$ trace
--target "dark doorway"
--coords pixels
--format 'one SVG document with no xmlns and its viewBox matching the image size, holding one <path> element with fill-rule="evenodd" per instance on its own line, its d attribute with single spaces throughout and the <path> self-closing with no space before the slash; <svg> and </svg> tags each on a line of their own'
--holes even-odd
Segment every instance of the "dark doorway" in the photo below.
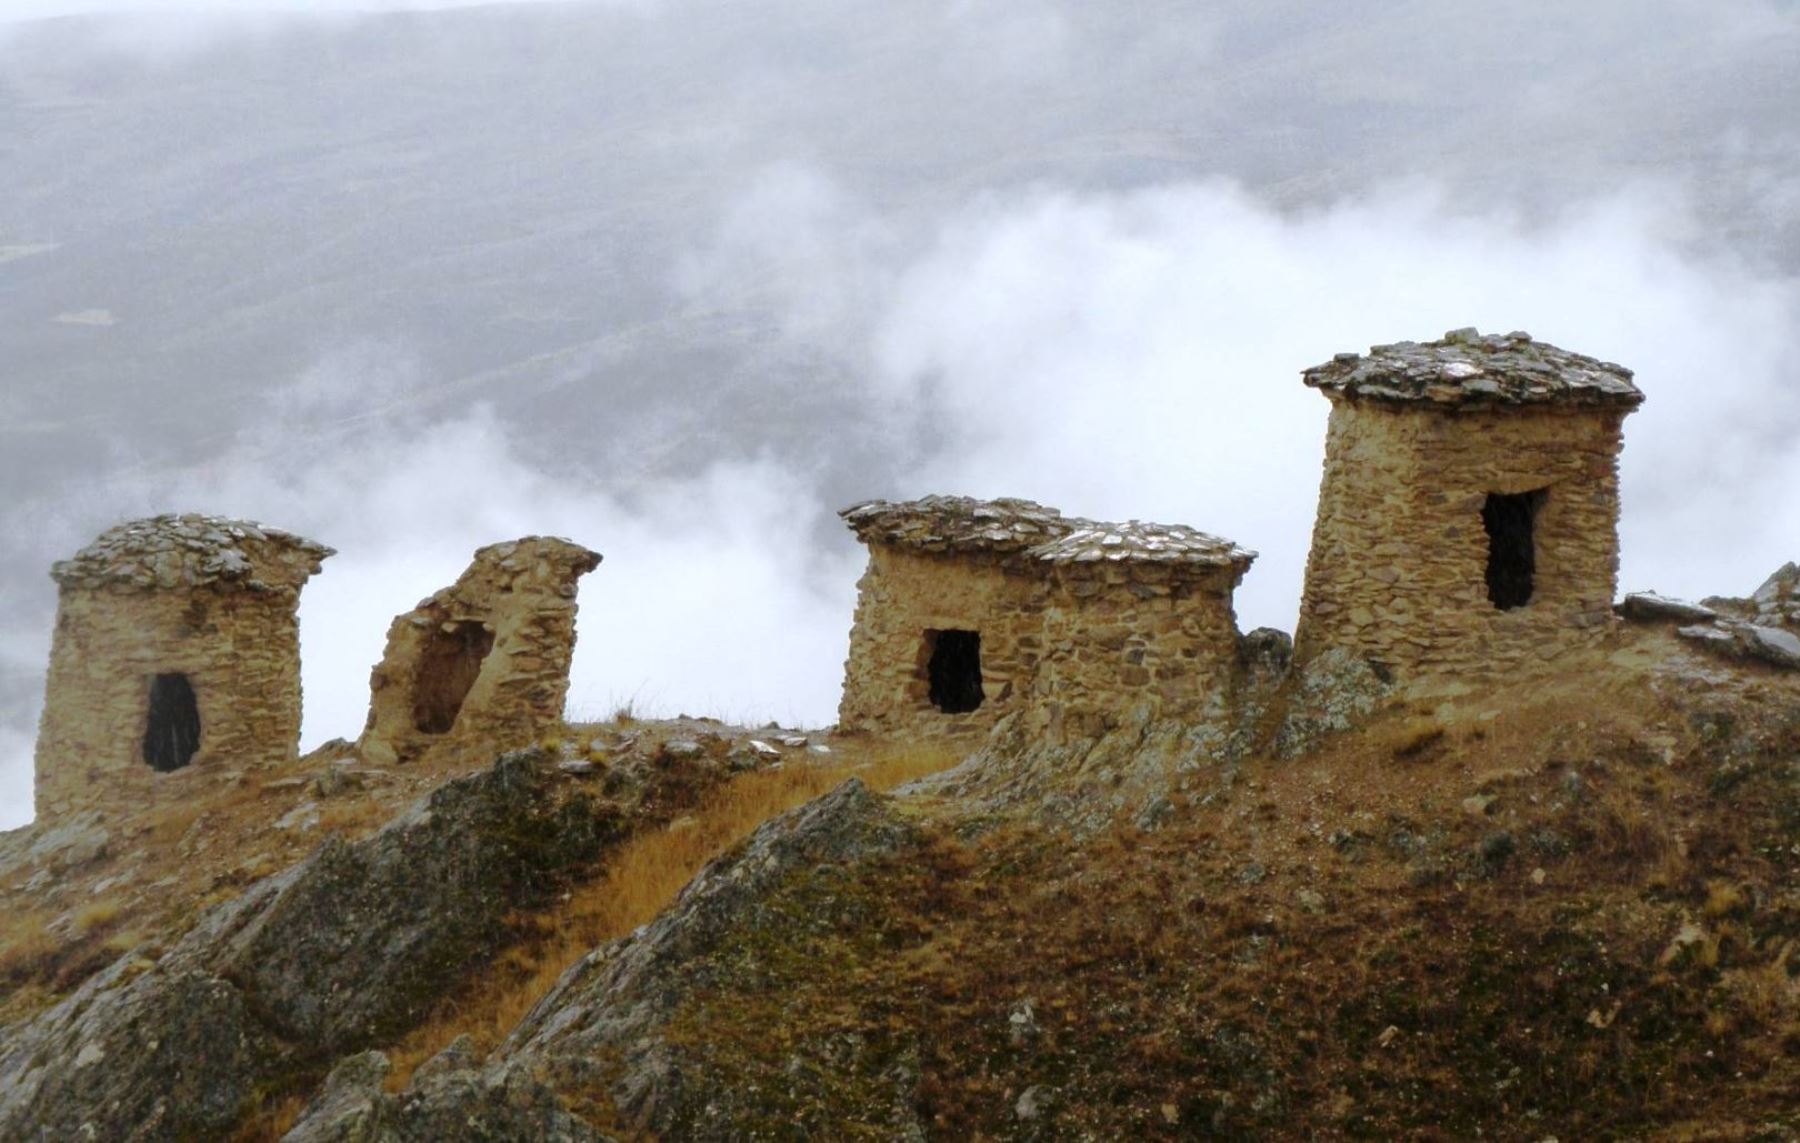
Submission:
<svg viewBox="0 0 1800 1143">
<path fill-rule="evenodd" d="M 493 633 L 479 622 L 467 621 L 434 628 L 421 651 L 414 693 L 414 724 L 421 733 L 435 735 L 450 732 L 493 644 Z"/>
<path fill-rule="evenodd" d="M 151 681 L 143 754 L 145 762 L 157 772 L 171 772 L 187 766 L 199 748 L 201 723 L 196 695 L 186 674 L 170 673 L 155 675 Z"/>
<path fill-rule="evenodd" d="M 971 712 L 979 708 L 985 698 L 981 681 L 979 632 L 962 630 L 928 630 L 925 635 L 929 654 L 927 666 L 930 702 L 943 712 L 954 714 Z"/>
<path fill-rule="evenodd" d="M 1535 518 L 1547 498 L 1546 489 L 1518 494 L 1488 494 L 1482 510 L 1482 519 L 1489 541 L 1486 580 L 1489 599 L 1498 609 L 1509 610 L 1524 606 L 1531 600 L 1535 585 Z"/>
</svg>

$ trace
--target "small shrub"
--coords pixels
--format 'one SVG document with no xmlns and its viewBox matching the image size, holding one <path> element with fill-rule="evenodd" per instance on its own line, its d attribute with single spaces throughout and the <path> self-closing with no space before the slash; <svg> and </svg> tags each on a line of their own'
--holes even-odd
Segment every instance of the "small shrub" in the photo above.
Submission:
<svg viewBox="0 0 1800 1143">
<path fill-rule="evenodd" d="M 42 919 L 32 919 L 16 927 L 8 924 L 5 944 L 0 949 L 0 982 L 12 983 L 40 977 L 52 967 L 62 947 L 62 942 L 49 932 Z"/>
<path fill-rule="evenodd" d="M 1443 742 L 1446 732 L 1445 727 L 1432 717 L 1415 717 L 1406 720 L 1395 728 L 1390 744 L 1390 751 L 1395 759 L 1406 760 L 1420 759 L 1430 753 Z"/>
<path fill-rule="evenodd" d="M 1748 899 L 1739 887 L 1731 882 L 1720 880 L 1712 880 L 1707 883 L 1707 895 L 1702 910 L 1705 916 L 1712 919 L 1722 918 L 1739 912 L 1747 907 Z"/>
<path fill-rule="evenodd" d="M 81 937 L 111 927 L 120 917 L 122 910 L 119 902 L 108 900 L 94 902 L 78 910 L 73 917 L 74 932 Z"/>
</svg>

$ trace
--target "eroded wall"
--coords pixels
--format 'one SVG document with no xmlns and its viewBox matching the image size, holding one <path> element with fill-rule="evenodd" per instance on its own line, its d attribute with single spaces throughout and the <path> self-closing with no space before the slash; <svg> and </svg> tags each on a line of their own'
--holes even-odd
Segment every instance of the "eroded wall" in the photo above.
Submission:
<svg viewBox="0 0 1800 1143">
<path fill-rule="evenodd" d="M 1618 461 L 1623 412 L 1560 408 L 1528 409 L 1422 410 L 1335 399 L 1328 432 L 1327 456 L 1296 641 L 1296 661 L 1302 663 L 1336 646 L 1391 669 L 1399 680 L 1418 689 L 1454 689 L 1522 670 L 1601 639 L 1611 625 L 1618 559 Z M 1534 523 L 1536 580 L 1529 604 L 1502 611 L 1487 596 L 1488 536 L 1481 515 L 1488 493 L 1516 494 L 1548 489 Z"/>
<path fill-rule="evenodd" d="M 598 565 L 601 557 L 585 548 L 557 538 L 530 537 L 481 549 L 459 580 L 392 622 L 383 658 L 371 674 L 371 709 L 359 747 L 365 757 L 378 762 L 406 761 L 429 749 L 474 746 L 486 751 L 529 742 L 562 722 L 575 640 L 577 580 Z"/>
<path fill-rule="evenodd" d="M 234 773 L 278 765 L 295 758 L 302 724 L 297 592 L 252 592 L 230 587 L 199 587 L 188 593 L 114 586 L 62 589 L 36 755 L 36 801 L 40 818 L 113 805 L 132 806 L 171 793 L 198 774 Z M 153 771 L 142 754 L 153 678 L 170 673 L 186 674 L 194 690 L 201 722 L 199 749 L 187 767 L 164 776 Z"/>
</svg>

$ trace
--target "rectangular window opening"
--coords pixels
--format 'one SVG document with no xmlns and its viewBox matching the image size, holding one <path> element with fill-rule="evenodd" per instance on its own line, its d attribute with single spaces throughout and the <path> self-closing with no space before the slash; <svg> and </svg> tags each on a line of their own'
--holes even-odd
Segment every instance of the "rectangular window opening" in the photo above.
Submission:
<svg viewBox="0 0 1800 1143">
<path fill-rule="evenodd" d="M 966 630 L 926 630 L 925 635 L 926 668 L 930 702 L 942 712 L 950 714 L 968 713 L 980 708 L 985 697 L 982 685 L 980 657 L 980 636 L 978 632 Z"/>
<path fill-rule="evenodd" d="M 1511 610 L 1528 605 L 1534 593 L 1536 571 L 1535 520 L 1547 498 L 1547 489 L 1541 489 L 1518 494 L 1489 493 L 1480 514 L 1489 541 L 1486 574 L 1488 598 L 1499 610 Z"/>
</svg>

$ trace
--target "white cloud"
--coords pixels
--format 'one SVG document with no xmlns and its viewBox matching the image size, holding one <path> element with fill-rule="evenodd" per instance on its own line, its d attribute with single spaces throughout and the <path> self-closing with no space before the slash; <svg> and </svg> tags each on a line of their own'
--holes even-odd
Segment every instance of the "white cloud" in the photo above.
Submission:
<svg viewBox="0 0 1800 1143">
<path fill-rule="evenodd" d="M 1431 338 L 1452 327 L 1516 330 L 1634 367 L 1650 400 L 1627 424 L 1623 584 L 1693 594 L 1747 590 L 1792 552 L 1800 527 L 1800 406 L 1790 362 L 1800 358 L 1800 281 L 1762 274 L 1682 242 L 1695 231 L 1678 202 L 1663 194 L 1623 193 L 1534 224 L 1512 216 L 1468 216 L 1431 190 L 1398 189 L 1291 216 L 1279 213 L 1226 184 L 1095 195 L 1043 192 L 982 205 L 949 225 L 935 250 L 908 268 L 880 331 L 878 356 L 888 399 L 909 400 L 955 429 L 949 448 L 916 475 L 908 492 L 947 490 L 1025 495 L 1088 514 L 1161 518 L 1220 532 L 1263 552 L 1238 598 L 1244 622 L 1292 628 L 1317 489 L 1327 403 L 1300 385 L 1302 368 L 1378 341 Z"/>
<path fill-rule="evenodd" d="M 77 15 L 112 15 L 135 14 L 253 18 L 270 12 L 305 16 L 324 16 L 389 11 L 421 11 L 537 3 L 567 3 L 571 0 L 10 0 L 0 14 L 0 23 Z"/>
<path fill-rule="evenodd" d="M 720 714 L 740 719 L 816 725 L 833 721 L 860 556 L 846 545 L 823 553 L 814 544 L 822 504 L 804 481 L 770 461 L 722 461 L 690 480 L 617 494 L 588 483 L 563 456 L 535 454 L 480 407 L 452 420 L 430 421 L 395 412 L 391 395 L 409 371 L 404 359 L 389 367 L 363 348 L 340 353 L 270 400 L 271 409 L 311 409 L 329 422 L 356 426 L 325 450 L 311 445 L 282 450 L 273 436 L 247 437 L 206 466 L 150 478 L 141 473 L 94 488 L 81 505 L 67 505 L 93 530 L 120 518 L 190 507 L 262 520 L 326 542 L 340 550 L 303 592 L 301 608 L 306 746 L 359 733 L 366 713 L 368 669 L 379 659 L 391 618 L 458 577 L 477 547 L 526 534 L 562 534 L 603 552 L 605 563 L 582 582 L 570 710 L 575 717 L 604 717 L 628 701 L 642 714 Z M 0 826 L 28 818 L 31 738 L 24 727 L 0 727 Z M 9 660 L 44 662 L 48 637 L 7 641 Z M 331 375 L 346 368 L 383 381 L 362 390 Z M 362 400 L 387 413 L 358 415 Z"/>
<path fill-rule="evenodd" d="M 1800 359 L 1800 282 L 1713 251 L 1677 197 L 1626 191 L 1543 218 L 1470 213 L 1431 189 L 1395 189 L 1283 214 L 1225 182 L 1087 195 L 1048 189 L 976 201 L 939 222 L 932 242 L 850 200 L 827 175 L 786 166 L 755 182 L 685 271 L 697 302 L 713 291 L 765 290 L 785 337 L 833 347 L 865 380 L 855 396 L 882 415 L 905 417 L 926 458 L 886 495 L 956 492 L 1027 495 L 1076 513 L 1182 522 L 1225 534 L 1264 553 L 1238 596 L 1241 622 L 1291 628 L 1315 501 L 1327 403 L 1300 385 L 1299 371 L 1339 351 L 1463 326 L 1514 330 L 1635 367 L 1649 403 L 1627 422 L 1622 586 L 1693 595 L 1746 592 L 1794 551 L 1800 528 L 1800 401 L 1790 363 Z M 571 712 L 600 717 L 627 700 L 644 710 L 819 723 L 833 718 L 860 557 L 851 546 L 820 541 L 826 511 L 806 457 L 715 464 L 691 478 L 651 487 L 596 487 L 573 456 L 544 451 L 482 407 L 435 419 L 410 411 L 420 369 L 402 348 L 358 346 L 330 356 L 269 402 L 284 431 L 244 436 L 203 468 L 162 474 L 134 471 L 55 502 L 9 509 L 10 532 L 52 537 L 62 551 L 119 517 L 188 506 L 254 517 L 310 534 L 341 549 L 303 600 L 308 743 L 360 730 L 368 676 L 391 617 L 455 578 L 476 546 L 536 531 L 565 535 L 604 552 L 607 562 L 584 582 Z M 18 820 L 29 772 L 27 727 L 13 725 L 0 743 L 0 821 Z M 43 655 L 42 639 L 8 642 L 12 659 Z"/>
<path fill-rule="evenodd" d="M 0 726 L 0 831 L 28 824 L 33 814 L 33 777 L 32 754 L 34 734 L 9 726 Z"/>
</svg>

